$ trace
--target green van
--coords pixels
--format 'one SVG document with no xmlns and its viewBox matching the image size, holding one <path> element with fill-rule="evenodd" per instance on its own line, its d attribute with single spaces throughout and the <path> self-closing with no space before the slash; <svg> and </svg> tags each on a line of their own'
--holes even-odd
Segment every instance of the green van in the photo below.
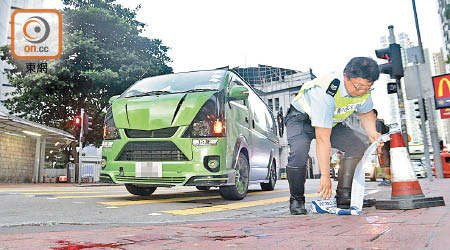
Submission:
<svg viewBox="0 0 450 250">
<path fill-rule="evenodd" d="M 119 96 L 115 96 L 110 99 L 111 106 L 107 110 L 104 127 L 104 140 L 102 150 L 102 169 L 100 177 L 102 181 L 124 184 L 129 192 L 136 195 L 150 195 L 159 187 L 170 187 L 179 185 L 195 186 L 200 190 L 207 190 L 213 187 L 219 187 L 220 193 L 224 199 L 237 200 L 243 199 L 247 194 L 249 184 L 260 184 L 262 190 L 273 190 L 276 182 L 279 168 L 279 141 L 277 125 L 271 111 L 262 99 L 255 93 L 254 89 L 233 71 L 227 68 L 171 74 L 147 78 L 137 82 Z"/>
</svg>

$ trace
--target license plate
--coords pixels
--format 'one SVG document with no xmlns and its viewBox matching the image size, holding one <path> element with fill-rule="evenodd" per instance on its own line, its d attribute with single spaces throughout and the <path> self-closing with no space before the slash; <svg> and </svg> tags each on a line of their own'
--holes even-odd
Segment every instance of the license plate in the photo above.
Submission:
<svg viewBox="0 0 450 250">
<path fill-rule="evenodd" d="M 162 162 L 136 162 L 135 169 L 135 177 L 162 177 Z"/>
</svg>

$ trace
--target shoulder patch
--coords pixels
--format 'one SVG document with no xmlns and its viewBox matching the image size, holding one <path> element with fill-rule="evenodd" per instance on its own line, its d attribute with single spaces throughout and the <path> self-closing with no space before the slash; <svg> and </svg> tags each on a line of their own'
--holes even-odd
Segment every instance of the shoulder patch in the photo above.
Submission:
<svg viewBox="0 0 450 250">
<path fill-rule="evenodd" d="M 332 80 L 332 81 L 328 87 L 328 90 L 327 88 L 326 93 L 332 96 L 333 98 L 337 92 L 338 89 L 340 84 L 340 80 L 339 80 L 335 78 L 335 79 Z"/>
</svg>

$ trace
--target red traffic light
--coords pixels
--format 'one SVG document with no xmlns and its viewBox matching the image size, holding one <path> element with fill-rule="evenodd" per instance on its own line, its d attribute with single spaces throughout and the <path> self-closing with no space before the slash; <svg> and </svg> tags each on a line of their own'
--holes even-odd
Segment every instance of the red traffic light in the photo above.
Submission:
<svg viewBox="0 0 450 250">
<path fill-rule="evenodd" d="M 82 118 L 79 116 L 78 116 L 74 117 L 74 119 L 73 124 L 74 122 L 74 127 L 80 127 L 82 122 Z"/>
<path fill-rule="evenodd" d="M 391 53 L 389 48 L 385 48 L 381 49 L 375 50 L 376 57 L 382 59 L 388 60 L 389 62 L 390 58 L 390 53 Z"/>
<path fill-rule="evenodd" d="M 390 60 L 390 56 L 389 53 L 383 53 L 385 54 L 380 54 L 379 58 L 383 59 Z"/>
</svg>

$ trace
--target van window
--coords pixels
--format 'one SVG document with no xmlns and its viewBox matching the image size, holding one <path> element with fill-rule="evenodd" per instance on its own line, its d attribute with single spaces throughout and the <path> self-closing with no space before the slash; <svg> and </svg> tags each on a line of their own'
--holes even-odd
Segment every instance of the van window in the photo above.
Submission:
<svg viewBox="0 0 450 250">
<path fill-rule="evenodd" d="M 222 87 L 225 76 L 226 70 L 211 70 L 207 71 L 201 71 L 180 73 L 164 75 L 146 78 L 137 82 L 125 91 L 120 97 L 132 97 L 145 95 L 157 91 L 163 91 L 169 93 L 173 93 L 199 90 L 218 90 Z"/>
<path fill-rule="evenodd" d="M 257 123 L 261 129 L 266 130 L 268 129 L 268 123 L 266 117 L 266 115 L 264 111 L 267 110 L 265 103 L 257 96 L 257 94 L 252 91 L 249 91 L 249 99 L 248 97 L 251 107 L 252 105 L 253 120 L 254 118 L 255 123 Z"/>
<path fill-rule="evenodd" d="M 269 111 L 265 107 L 264 109 L 264 113 L 266 120 L 266 125 L 269 131 L 275 131 L 274 126 L 274 120 L 272 116 Z"/>
</svg>

